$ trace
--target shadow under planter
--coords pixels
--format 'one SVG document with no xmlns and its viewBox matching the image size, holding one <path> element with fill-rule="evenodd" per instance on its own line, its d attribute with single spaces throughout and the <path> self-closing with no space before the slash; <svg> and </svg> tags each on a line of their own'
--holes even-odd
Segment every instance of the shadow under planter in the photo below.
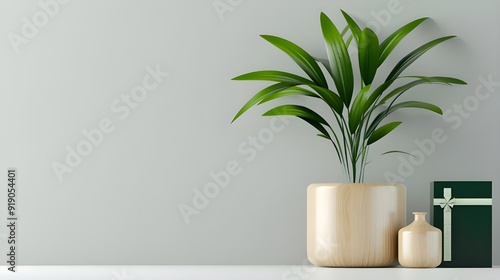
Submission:
<svg viewBox="0 0 500 280">
<path fill-rule="evenodd" d="M 330 184 L 311 184 L 307 189 L 307 255 L 310 262 L 318 266 L 337 267 L 381 267 L 394 266 L 398 264 L 398 231 L 406 225 L 406 189 L 404 185 L 349 183 L 332 183 Z"/>
</svg>

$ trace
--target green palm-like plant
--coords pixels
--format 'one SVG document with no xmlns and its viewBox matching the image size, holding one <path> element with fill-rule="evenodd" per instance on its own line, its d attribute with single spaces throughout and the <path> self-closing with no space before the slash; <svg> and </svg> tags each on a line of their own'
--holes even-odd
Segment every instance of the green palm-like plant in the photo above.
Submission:
<svg viewBox="0 0 500 280">
<path fill-rule="evenodd" d="M 302 96 L 320 99 L 331 109 L 333 116 L 330 123 L 319 114 L 305 106 L 290 104 L 278 106 L 266 112 L 262 116 L 273 116 L 286 115 L 295 116 L 307 122 L 319 131 L 317 135 L 331 142 L 348 178 L 353 182 L 363 181 L 369 146 L 387 135 L 402 123 L 401 121 L 384 122 L 385 118 L 397 110 L 404 108 L 422 108 L 442 115 L 442 111 L 438 106 L 420 101 L 410 101 L 398 102 L 399 98 L 410 89 L 424 83 L 457 84 L 467 84 L 462 80 L 450 77 L 436 76 L 401 76 L 402 72 L 427 51 L 439 44 L 456 36 L 449 36 L 438 38 L 420 46 L 402 58 L 393 68 L 384 81 L 379 85 L 372 84 L 379 68 L 401 40 L 428 18 L 423 18 L 410 22 L 394 32 L 381 43 L 377 35 L 369 28 L 362 29 L 348 14 L 342 11 L 347 24 L 342 34 L 325 14 L 321 12 L 320 19 L 328 59 L 315 58 L 294 43 L 279 37 L 268 35 L 260 36 L 290 56 L 305 73 L 306 77 L 282 71 L 270 70 L 257 71 L 237 76 L 232 80 L 258 80 L 275 82 L 257 93 L 244 105 L 234 117 L 232 123 L 251 107 L 279 98 L 291 96 Z M 348 47 L 353 40 L 357 44 L 360 78 L 360 86 L 354 96 L 355 78 Z M 392 86 L 397 79 L 412 79 L 405 84 L 397 87 Z M 332 79 L 334 87 L 329 85 L 325 75 L 326 71 Z M 345 33 L 350 30 L 351 35 L 344 41 Z M 385 153 L 402 152 L 400 151 L 390 151 Z M 320 66 L 324 66 L 324 72 Z"/>
</svg>

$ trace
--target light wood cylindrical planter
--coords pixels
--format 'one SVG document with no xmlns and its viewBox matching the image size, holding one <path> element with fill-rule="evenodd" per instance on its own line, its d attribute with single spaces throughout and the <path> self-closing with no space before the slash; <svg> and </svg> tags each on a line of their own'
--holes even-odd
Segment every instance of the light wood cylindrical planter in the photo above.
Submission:
<svg viewBox="0 0 500 280">
<path fill-rule="evenodd" d="M 413 212 L 415 219 L 411 224 L 403 228 L 399 232 L 399 262 L 403 267 L 424 268 L 433 268 L 438 266 L 442 260 L 442 233 L 440 229 L 434 227 L 427 223 L 425 218 L 426 212 Z"/>
<path fill-rule="evenodd" d="M 331 184 L 311 184 L 307 189 L 307 255 L 310 262 L 318 266 L 337 267 L 384 267 L 397 265 L 398 255 L 397 249 L 398 243 L 398 231 L 406 225 L 406 189 L 404 185 L 341 183 Z"/>
</svg>

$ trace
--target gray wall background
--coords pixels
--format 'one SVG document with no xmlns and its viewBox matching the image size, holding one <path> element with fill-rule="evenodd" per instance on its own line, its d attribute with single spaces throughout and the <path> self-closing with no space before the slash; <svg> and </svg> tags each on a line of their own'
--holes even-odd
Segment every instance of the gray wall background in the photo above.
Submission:
<svg viewBox="0 0 500 280">
<path fill-rule="evenodd" d="M 412 93 L 449 111 L 447 120 L 435 115 L 408 110 L 396 115 L 406 123 L 371 149 L 371 162 L 365 181 L 385 183 L 388 172 L 400 176 L 408 191 L 408 222 L 412 211 L 430 209 L 430 182 L 436 180 L 493 180 L 494 198 L 498 198 L 500 131 L 498 127 L 499 85 L 484 87 L 482 79 L 500 81 L 499 60 L 500 38 L 498 34 L 500 3 L 494 0 L 474 1 L 391 0 L 361 1 L 280 0 L 134 1 L 70 1 L 45 8 L 36 0 L 0 1 L 0 86 L 1 168 L 18 167 L 19 262 L 24 265 L 45 264 L 300 264 L 305 258 L 305 190 L 309 183 L 342 181 L 342 174 L 332 149 L 326 142 L 315 136 L 312 129 L 298 120 L 273 120 L 258 116 L 268 107 L 251 110 L 233 125 L 229 124 L 235 113 L 265 83 L 229 81 L 232 77 L 250 71 L 271 68 L 300 73 L 292 61 L 257 35 L 262 34 L 278 35 L 297 43 L 315 55 L 325 55 L 319 23 L 319 13 L 325 11 L 339 26 L 345 26 L 339 10 L 344 9 L 360 22 L 370 23 L 382 38 L 411 20 L 426 16 L 433 18 L 414 31 L 387 60 L 392 65 L 413 48 L 436 37 L 452 34 L 460 36 L 427 53 L 406 74 L 447 75 L 463 78 L 470 85 L 461 87 L 425 86 Z M 398 149 L 410 152 L 420 149 L 415 141 L 430 138 L 434 129 L 441 129 L 447 138 L 411 170 L 398 171 L 399 165 L 409 157 L 377 156 L 386 150 Z M 178 208 L 184 204 L 192 207 L 194 194 L 215 180 L 209 175 L 228 168 L 233 172 L 226 187 L 208 199 L 208 205 L 185 221 Z M 59 179 L 53 169 L 55 162 L 66 164 L 67 148 L 77 149 L 79 144 L 87 154 Z M 138 91 L 148 75 L 147 67 L 169 73 L 168 77 L 160 77 L 156 87 L 143 95 Z M 94 131 L 102 121 L 107 132 L 86 151 L 83 130 Z M 500 266 L 500 224 L 496 206 L 494 212 L 494 263 Z M 6 251 L 6 227 L 0 227 L 1 253 Z M 0 198 L 0 217 L 6 217 L 6 192 Z M 133 89 L 141 101 L 125 104 Z M 478 86 L 481 93 L 493 92 L 481 100 L 473 96 Z M 252 146 L 249 137 L 259 138 L 258 149 Z M 461 116 L 456 110 L 465 103 L 464 112 Z"/>
</svg>

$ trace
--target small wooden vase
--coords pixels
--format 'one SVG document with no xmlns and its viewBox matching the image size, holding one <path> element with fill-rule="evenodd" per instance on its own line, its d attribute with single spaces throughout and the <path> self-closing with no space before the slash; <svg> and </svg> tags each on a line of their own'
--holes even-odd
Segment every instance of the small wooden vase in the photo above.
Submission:
<svg viewBox="0 0 500 280">
<path fill-rule="evenodd" d="M 433 268 L 439 266 L 442 260 L 442 231 L 432 226 L 426 222 L 425 218 L 426 212 L 413 212 L 415 219 L 411 224 L 399 230 L 398 237 L 398 259 L 400 264 L 405 267 L 420 268 Z"/>
</svg>

